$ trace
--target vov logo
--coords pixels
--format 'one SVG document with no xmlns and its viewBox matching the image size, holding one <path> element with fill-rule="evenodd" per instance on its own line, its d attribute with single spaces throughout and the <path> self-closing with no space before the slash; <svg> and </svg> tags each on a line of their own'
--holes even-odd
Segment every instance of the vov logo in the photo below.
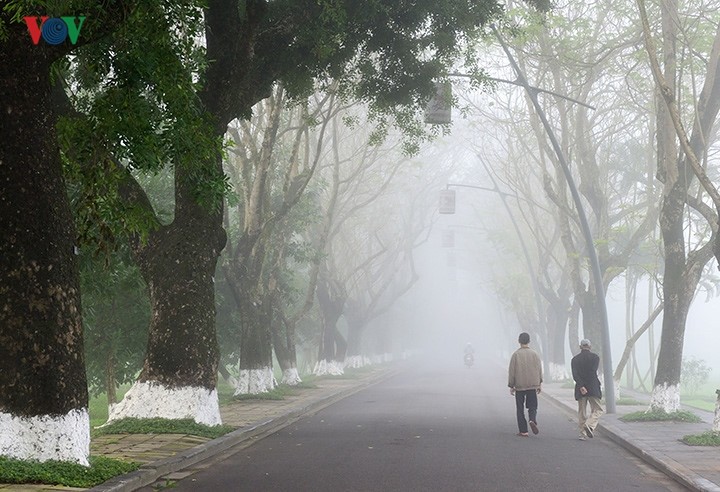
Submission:
<svg viewBox="0 0 720 492">
<path fill-rule="evenodd" d="M 72 44 L 76 44 L 83 24 L 86 18 L 85 16 L 73 17 L 66 16 L 62 17 L 34 16 L 27 16 L 23 18 L 27 26 L 32 41 L 34 45 L 38 45 L 41 36 L 46 43 L 50 45 L 58 45 L 64 43 L 68 37 Z"/>
</svg>

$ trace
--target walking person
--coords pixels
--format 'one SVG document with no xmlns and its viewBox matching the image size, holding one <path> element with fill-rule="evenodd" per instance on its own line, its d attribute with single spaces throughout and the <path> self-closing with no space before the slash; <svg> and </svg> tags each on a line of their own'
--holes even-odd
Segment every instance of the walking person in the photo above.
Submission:
<svg viewBox="0 0 720 492">
<path fill-rule="evenodd" d="M 601 384 L 597 374 L 599 363 L 599 356 L 591 351 L 591 343 L 587 338 L 580 341 L 581 352 L 572 358 L 571 363 L 572 374 L 575 382 L 575 398 L 578 403 L 578 411 L 579 439 L 593 438 L 600 416 L 605 412 L 600 403 L 602 397 Z M 589 402 L 591 414 L 587 416 L 587 406 Z"/>
<path fill-rule="evenodd" d="M 521 347 L 512 354 L 508 371 L 508 385 L 510 389 L 510 394 L 515 396 L 518 428 L 518 436 L 528 437 L 528 422 L 533 433 L 537 435 L 539 431 L 537 421 L 538 395 L 541 391 L 542 377 L 542 363 L 537 353 L 529 347 L 530 337 L 528 333 L 522 332 L 517 339 Z M 525 407 L 528 411 L 528 420 L 525 416 Z"/>
</svg>

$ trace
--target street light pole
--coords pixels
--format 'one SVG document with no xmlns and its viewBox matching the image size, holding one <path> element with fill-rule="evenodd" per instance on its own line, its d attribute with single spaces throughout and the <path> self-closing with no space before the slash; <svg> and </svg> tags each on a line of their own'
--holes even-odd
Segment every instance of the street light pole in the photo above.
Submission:
<svg viewBox="0 0 720 492">
<path fill-rule="evenodd" d="M 531 88 L 526 78 L 514 59 L 509 49 L 493 25 L 492 30 L 500 43 L 516 74 L 518 84 L 524 87 L 546 131 L 560 163 L 578 213 L 582 232 L 585 240 L 592 271 L 593 283 L 597 300 L 603 338 L 603 372 L 605 383 L 607 413 L 615 413 L 615 395 L 608 321 L 604 287 L 599 262 L 592 235 L 582 202 L 571 172 L 558 141 L 539 103 L 537 96 L 537 90 Z"/>
</svg>

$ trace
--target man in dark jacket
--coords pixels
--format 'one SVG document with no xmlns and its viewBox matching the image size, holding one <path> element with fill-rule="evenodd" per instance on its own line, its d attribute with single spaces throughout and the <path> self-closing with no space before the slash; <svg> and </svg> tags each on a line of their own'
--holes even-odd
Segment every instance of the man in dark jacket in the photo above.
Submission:
<svg viewBox="0 0 720 492">
<path fill-rule="evenodd" d="M 591 351 L 591 342 L 584 338 L 580 343 L 581 352 L 571 359 L 572 374 L 575 384 L 575 398 L 578 402 L 578 421 L 580 434 L 579 439 L 584 440 L 588 437 L 592 438 L 600 417 L 605 412 L 600 403 L 602 397 L 601 386 L 597 373 L 599 362 L 599 356 Z M 591 415 L 587 416 L 587 403 L 590 403 Z"/>
</svg>

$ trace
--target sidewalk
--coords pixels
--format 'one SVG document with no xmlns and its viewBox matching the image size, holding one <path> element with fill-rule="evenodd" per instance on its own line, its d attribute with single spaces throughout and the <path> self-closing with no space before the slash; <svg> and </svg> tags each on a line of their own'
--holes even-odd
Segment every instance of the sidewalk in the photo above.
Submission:
<svg viewBox="0 0 720 492">
<path fill-rule="evenodd" d="M 641 422 L 626 423 L 620 420 L 621 416 L 634 412 L 647 410 L 649 399 L 648 395 L 633 392 L 632 397 L 644 404 L 640 405 L 617 405 L 615 414 L 606 414 L 601 417 L 597 434 L 610 439 L 693 491 L 720 492 L 720 447 L 690 446 L 679 441 L 684 436 L 690 434 L 698 434 L 711 430 L 714 414 L 710 412 L 688 407 L 684 408 L 703 419 L 703 423 Z M 572 389 L 562 387 L 562 383 L 543 384 L 543 393 L 548 400 L 567 413 L 575 422 L 577 417 L 577 406 Z"/>
<path fill-rule="evenodd" d="M 92 440 L 90 453 L 140 462 L 144 465 L 139 470 L 113 479 L 89 490 L 97 492 L 130 492 L 155 482 L 162 477 L 181 478 L 183 468 L 227 451 L 232 447 L 267 435 L 304 416 L 316 412 L 329 405 L 393 374 L 395 367 L 382 366 L 347 378 L 322 378 L 315 382 L 316 388 L 298 390 L 296 395 L 287 397 L 283 400 L 254 400 L 240 401 L 220 407 L 223 423 L 239 427 L 236 431 L 214 440 L 185 435 L 107 435 Z M 647 404 L 633 406 L 618 405 L 615 414 L 602 416 L 597 434 L 612 440 L 692 490 L 708 492 L 720 492 L 720 447 L 689 447 L 678 440 L 685 435 L 701 433 L 711 429 L 713 413 L 690 409 L 703 419 L 704 424 L 647 422 L 627 423 L 618 420 L 622 415 L 647 409 Z M 577 408 L 571 389 L 563 388 L 561 383 L 543 384 L 544 398 L 566 413 L 569 419 L 575 421 Z M 82 489 L 42 485 L 0 485 L 0 492 L 78 491 Z M 647 395 L 633 395 L 639 401 L 647 401 Z"/>
</svg>

